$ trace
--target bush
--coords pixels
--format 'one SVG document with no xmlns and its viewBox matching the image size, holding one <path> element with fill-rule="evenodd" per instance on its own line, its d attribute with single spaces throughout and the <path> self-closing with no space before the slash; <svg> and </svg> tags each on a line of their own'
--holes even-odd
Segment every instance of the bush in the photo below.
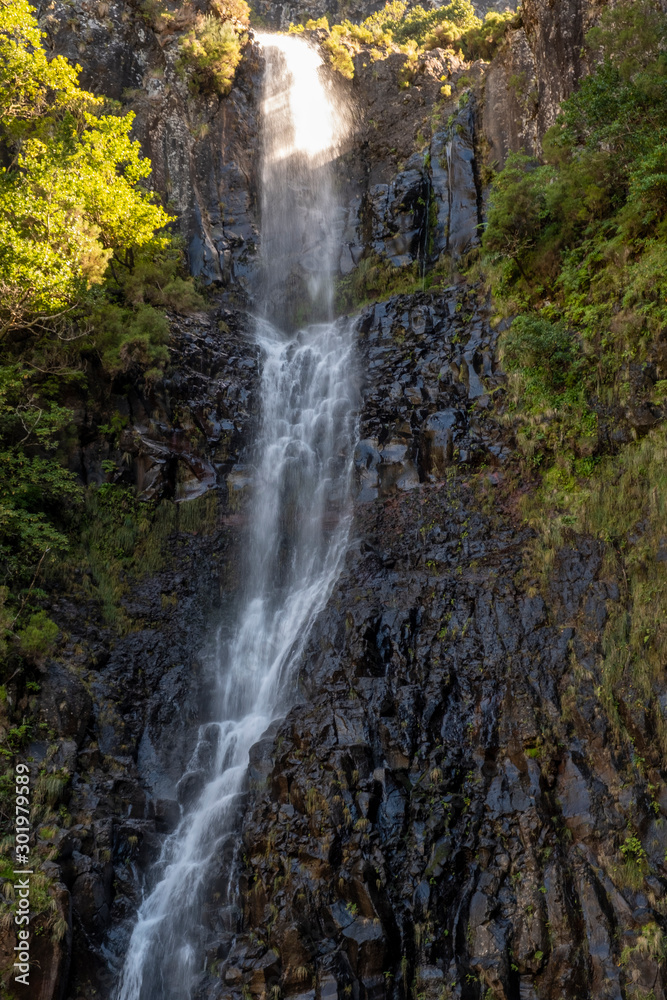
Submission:
<svg viewBox="0 0 667 1000">
<path fill-rule="evenodd" d="M 102 114 L 104 100 L 78 88 L 76 69 L 60 56 L 48 63 L 33 9 L 23 0 L 8 0 L 0 6 L 0 145 L 6 166 L 0 173 L 0 338 L 27 328 L 59 330 L 72 324 L 77 309 L 85 305 L 90 288 L 103 283 L 111 257 L 125 258 L 155 240 L 155 231 L 172 220 L 142 184 L 150 173 L 151 163 L 140 155 L 139 143 L 130 139 L 133 115 Z"/>
<path fill-rule="evenodd" d="M 237 67 L 241 59 L 244 40 L 229 21 L 222 21 L 210 15 L 202 18 L 181 42 L 179 59 L 176 66 L 181 75 L 188 77 L 191 90 L 196 93 L 217 94 L 222 97 L 226 96 L 231 89 Z"/>
<path fill-rule="evenodd" d="M 228 21 L 239 26 L 246 27 L 249 25 L 250 13 L 250 8 L 246 0 L 211 0 L 211 7 L 222 21 Z"/>
<path fill-rule="evenodd" d="M 462 31 L 480 24 L 470 0 L 452 0 L 452 2 L 441 7 L 427 10 L 420 6 L 416 6 L 407 11 L 407 3 L 399 15 L 398 9 L 402 4 L 397 4 L 392 12 L 382 23 L 385 30 L 390 30 L 395 42 L 402 43 L 413 41 L 420 45 L 424 43 L 428 35 L 441 24 L 453 25 Z"/>
<path fill-rule="evenodd" d="M 451 46 L 465 36 L 466 31 L 474 29 L 481 24 L 468 0 L 455 0 L 442 8 L 427 10 L 420 6 L 409 9 L 407 0 L 390 0 L 385 7 L 371 15 L 359 26 L 347 20 L 330 28 L 326 18 L 306 21 L 305 30 L 324 29 L 330 34 L 321 44 L 335 69 L 350 80 L 354 75 L 353 55 L 363 45 L 377 46 L 372 58 L 381 57 L 382 50 L 395 51 L 399 48 L 409 56 L 399 82 L 402 87 L 409 86 L 417 56 L 422 47 L 431 48 L 441 45 Z M 487 36 L 500 39 L 505 30 L 513 15 L 497 15 L 498 23 L 492 19 L 488 21 Z M 304 25 L 289 26 L 292 32 L 303 32 Z"/>
<path fill-rule="evenodd" d="M 344 25 L 337 25 L 333 27 L 330 37 L 326 39 L 322 42 L 322 49 L 328 54 L 332 67 L 343 76 L 347 79 L 352 80 L 354 76 L 354 64 L 350 53 L 344 41 L 344 37 L 347 33 Z"/>
<path fill-rule="evenodd" d="M 53 650 L 59 631 L 58 626 L 50 619 L 45 611 L 41 610 L 31 615 L 27 625 L 23 628 L 18 630 L 17 635 L 18 642 L 21 653 L 31 659 L 42 659 Z"/>
<path fill-rule="evenodd" d="M 579 343 L 575 336 L 562 325 L 531 315 L 522 315 L 516 318 L 502 342 L 502 358 L 505 369 L 509 374 L 519 375 L 521 386 L 519 394 L 528 408 L 546 409 L 559 405 L 571 390 L 578 392 L 585 364 Z"/>
<path fill-rule="evenodd" d="M 633 835 L 628 835 L 619 848 L 624 861 L 620 874 L 622 882 L 629 887 L 637 891 L 642 887 L 645 877 L 649 871 L 647 856 L 639 839 Z"/>
<path fill-rule="evenodd" d="M 475 59 L 492 60 L 508 31 L 521 27 L 521 16 L 519 12 L 506 11 L 502 13 L 495 11 L 488 11 L 484 17 L 484 21 L 470 27 L 465 32 L 462 37 L 462 48 L 468 58 Z"/>
<path fill-rule="evenodd" d="M 505 268 L 501 271 L 503 278 L 512 281 L 515 269 L 525 278 L 528 259 L 535 251 L 544 233 L 547 212 L 545 188 L 551 174 L 545 175 L 545 168 L 540 166 L 536 160 L 521 153 L 509 155 L 504 169 L 498 176 L 492 190 L 482 245 L 488 262 L 510 264 L 509 269 Z"/>
</svg>

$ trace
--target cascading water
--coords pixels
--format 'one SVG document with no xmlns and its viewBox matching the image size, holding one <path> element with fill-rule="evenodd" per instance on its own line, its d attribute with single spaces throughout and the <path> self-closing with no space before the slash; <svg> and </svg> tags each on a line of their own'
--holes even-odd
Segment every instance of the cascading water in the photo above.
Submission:
<svg viewBox="0 0 667 1000">
<path fill-rule="evenodd" d="M 260 35 L 266 59 L 264 94 L 262 188 L 263 316 L 257 320 L 257 339 L 264 357 L 261 426 L 255 454 L 254 495 L 244 590 L 233 640 L 224 648 L 222 633 L 218 638 L 218 723 L 203 726 L 190 769 L 197 776 L 207 766 L 210 778 L 163 848 L 133 930 L 116 994 L 117 1000 L 188 1000 L 204 963 L 205 936 L 202 913 L 206 889 L 236 835 L 239 799 L 244 786 L 250 748 L 293 701 L 294 674 L 312 623 L 326 602 L 338 574 L 347 544 L 349 521 L 347 506 L 355 428 L 352 382 L 353 332 L 350 323 L 331 321 L 333 232 L 336 224 L 329 165 L 344 131 L 344 122 L 322 78 L 320 56 L 300 38 Z M 329 319 L 294 332 L 304 309 L 313 317 Z"/>
</svg>

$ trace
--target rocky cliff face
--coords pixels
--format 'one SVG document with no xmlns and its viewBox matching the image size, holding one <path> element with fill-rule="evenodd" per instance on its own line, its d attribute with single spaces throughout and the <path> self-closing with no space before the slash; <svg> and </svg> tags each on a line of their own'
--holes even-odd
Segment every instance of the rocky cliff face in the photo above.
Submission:
<svg viewBox="0 0 667 1000">
<path fill-rule="evenodd" d="M 502 166 L 508 153 L 522 149 L 527 153 L 539 155 L 544 134 L 554 122 L 561 102 L 572 93 L 580 79 L 590 70 L 584 45 L 585 34 L 595 21 L 596 7 L 582 0 L 548 3 L 543 0 L 529 0 L 521 6 L 522 26 L 510 33 L 500 54 L 493 62 L 485 76 L 484 93 L 483 129 L 489 143 L 489 161 Z"/>
<path fill-rule="evenodd" d="M 482 216 L 484 164 L 522 146 L 535 151 L 561 100 L 585 70 L 578 52 L 591 9 L 565 0 L 559 4 L 525 3 L 522 22 L 491 66 L 464 70 L 478 84 L 453 100 L 440 97 L 441 77 L 456 83 L 465 67 L 439 50 L 420 57 L 409 90 L 399 90 L 402 56 L 376 62 L 358 55 L 351 92 L 358 110 L 357 131 L 336 166 L 344 207 L 338 222 L 341 278 L 350 280 L 369 258 L 389 292 L 396 275 L 412 269 L 412 288 L 359 311 L 358 379 L 363 400 L 357 464 L 355 539 L 343 575 L 311 639 L 295 708 L 254 749 L 236 862 L 240 891 L 228 895 L 225 857 L 207 905 L 208 948 L 200 998 L 284 996 L 310 1000 L 398 998 L 664 997 L 660 936 L 665 917 L 666 794 L 659 774 L 651 774 L 652 798 L 635 762 L 618 754 L 597 697 L 601 629 L 621 593 L 599 547 L 582 538 L 560 552 L 543 588 L 537 578 L 529 533 L 516 519 L 516 491 L 503 472 L 513 441 L 491 415 L 491 397 L 502 387 L 488 305 L 448 267 L 475 246 Z M 68 637 L 57 662 L 46 663 L 36 711 L 60 742 L 54 757 L 47 740 L 30 748 L 42 768 L 65 775 L 68 823 L 57 830 L 50 870 L 66 931 L 57 943 L 43 936 L 35 995 L 42 1000 L 108 997 L 146 870 L 194 792 L 181 778 L 199 725 L 207 723 L 208 637 L 234 606 L 236 552 L 243 541 L 247 454 L 257 410 L 257 355 L 248 333 L 258 236 L 256 185 L 260 52 L 250 43 L 229 99 L 193 99 L 174 71 L 174 36 L 156 32 L 135 7 L 119 3 L 50 7 L 43 15 L 54 48 L 81 62 L 86 85 L 128 102 L 137 112 L 136 132 L 154 163 L 154 181 L 179 213 L 192 269 L 213 287 L 211 313 L 173 323 L 173 371 L 161 386 L 113 396 L 129 422 L 115 445 L 99 440 L 92 415 L 80 413 L 79 471 L 88 480 L 102 479 L 101 462 L 117 449 L 142 495 L 193 501 L 164 514 L 159 564 L 129 586 L 122 604 L 130 626 L 120 638 L 81 597 L 62 596 L 52 614 Z M 624 844 L 630 826 L 641 834 L 647 877 L 637 879 Z M 426 271 L 440 257 L 437 290 L 427 290 Z"/>
<path fill-rule="evenodd" d="M 245 933 L 231 933 L 211 907 L 211 963 L 222 982 L 203 976 L 201 997 L 268 993 L 277 985 L 287 996 L 485 998 L 665 995 L 660 953 L 644 942 L 660 933 L 666 888 L 659 873 L 637 881 L 619 847 L 631 827 L 641 830 L 651 872 L 664 873 L 665 824 L 633 768 L 617 751 L 596 697 L 603 625 L 620 598 L 618 582 L 603 569 L 603 551 L 584 539 L 560 552 L 543 595 L 525 557 L 530 536 L 513 517 L 513 498 L 487 451 L 488 471 L 466 483 L 449 463 L 462 401 L 457 385 L 445 382 L 434 397 L 419 380 L 421 358 L 441 369 L 462 326 L 415 297 L 369 310 L 365 317 L 371 366 L 386 343 L 394 357 L 407 349 L 416 362 L 403 392 L 441 408 L 428 416 L 412 409 L 423 443 L 413 477 L 392 478 L 377 460 L 377 442 L 362 441 L 359 452 L 362 480 L 370 485 L 359 498 L 354 549 L 325 616 L 313 636 L 302 674 L 303 700 L 277 730 L 256 747 L 250 775 L 250 804 L 244 819 L 240 906 Z M 373 414 L 377 386 L 384 401 L 393 397 L 381 378 L 366 385 L 364 413 Z M 397 328 L 406 333 L 399 352 L 391 341 Z M 392 440 L 379 453 L 401 454 Z"/>
</svg>

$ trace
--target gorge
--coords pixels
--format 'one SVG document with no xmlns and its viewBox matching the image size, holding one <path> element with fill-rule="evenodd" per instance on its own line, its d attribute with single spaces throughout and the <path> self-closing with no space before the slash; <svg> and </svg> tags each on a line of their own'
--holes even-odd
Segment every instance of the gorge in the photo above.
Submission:
<svg viewBox="0 0 667 1000">
<path fill-rule="evenodd" d="M 125 309 L 161 308 L 168 321 L 167 358 L 104 369 L 92 351 L 80 362 L 87 381 L 65 381 L 57 402 L 73 414 L 57 455 L 85 489 L 67 551 L 32 567 L 16 598 L 3 669 L 2 732 L 8 763 L 28 761 L 34 786 L 31 995 L 42 1000 L 478 1000 L 664 997 L 667 928 L 665 512 L 665 341 L 661 307 L 662 186 L 662 69 L 645 79 L 660 62 L 665 15 L 649 4 L 619 4 L 613 29 L 631 69 L 615 69 L 607 10 L 581 2 L 526 0 L 518 14 L 451 25 L 426 8 L 422 33 L 402 38 L 410 12 L 403 6 L 389 29 L 373 23 L 374 5 L 259 4 L 248 26 L 234 5 L 55 2 L 38 11 L 46 51 L 82 64 L 81 84 L 134 110 L 133 134 L 152 163 L 151 183 L 181 236 L 197 288 L 171 276 L 172 298 L 145 292 Z M 612 94 L 646 121 L 654 143 L 624 187 L 614 188 L 626 126 L 603 81 L 614 70 Z M 231 78 L 205 86 L 204 61 L 184 61 L 220 20 L 241 39 Z M 5 906 L 0 951 L 6 996 L 27 995 L 13 979 L 12 873 L 3 869 Z M 600 300 L 615 299 L 599 341 L 587 336 Z M 51 640 L 28 641 L 43 621 L 24 608 L 55 623 Z M 636 260 L 639 277 L 623 286 L 620 261 Z M 613 266 L 616 292 L 594 290 Z M 651 200 L 629 218 L 635 189 Z M 611 241 L 597 245 L 597 219 Z"/>
</svg>

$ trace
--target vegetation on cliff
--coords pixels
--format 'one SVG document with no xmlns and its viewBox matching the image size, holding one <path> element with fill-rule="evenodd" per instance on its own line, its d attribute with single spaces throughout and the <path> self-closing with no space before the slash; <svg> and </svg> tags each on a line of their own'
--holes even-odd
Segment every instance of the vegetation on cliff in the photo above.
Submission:
<svg viewBox="0 0 667 1000">
<path fill-rule="evenodd" d="M 247 39 L 246 29 L 249 21 L 249 8 L 244 0 L 219 0 L 211 5 L 214 13 L 206 16 L 193 14 L 194 24 L 181 41 L 177 69 L 182 76 L 187 78 L 192 93 L 227 95 L 231 88 Z"/>
<path fill-rule="evenodd" d="M 65 396 L 74 394 L 84 404 L 92 378 L 110 380 L 121 375 L 157 379 L 166 363 L 169 326 L 162 307 L 190 310 L 201 302 L 190 280 L 181 276 L 181 251 L 166 227 L 172 220 L 147 186 L 151 168 L 131 134 L 133 115 L 121 116 L 113 105 L 79 88 L 78 69 L 59 56 L 48 60 L 33 10 L 24 0 L 1 0 L 0 7 L 0 340 L 3 349 L 0 371 L 0 606 L 2 610 L 0 648 L 20 656 L 42 656 L 53 637 L 53 628 L 34 601 L 39 598 L 38 577 L 48 560 L 68 549 L 68 532 L 83 500 L 82 489 L 62 461 L 75 430 Z M 35 637 L 41 621 L 43 643 Z"/>
<path fill-rule="evenodd" d="M 648 407 L 661 405 L 667 384 L 653 379 L 639 398 L 632 390 L 632 382 L 660 362 L 667 311 L 667 253 L 665 249 L 667 198 L 667 60 L 663 49 L 667 19 L 649 3 L 641 2 L 608 10 L 588 39 L 603 61 L 564 105 L 556 123 L 544 139 L 544 163 L 519 153 L 511 157 L 494 185 L 483 244 L 495 296 L 509 313 L 519 314 L 504 342 L 504 356 L 511 379 L 512 404 L 520 417 L 519 446 L 535 466 L 553 460 L 568 470 L 588 470 L 626 404 L 641 402 Z M 628 45 L 626 28 L 630 28 L 635 45 Z"/>
<path fill-rule="evenodd" d="M 563 105 L 559 118 L 544 138 L 542 161 L 520 153 L 511 156 L 494 184 L 482 248 L 495 300 L 514 319 L 502 342 L 503 363 L 509 377 L 504 419 L 514 427 L 520 454 L 539 485 L 524 505 L 526 517 L 538 530 L 536 567 L 544 578 L 570 532 L 591 534 L 604 548 L 607 571 L 622 583 L 622 598 L 604 633 L 602 675 L 597 692 L 615 735 L 626 740 L 642 772 L 660 764 L 667 744 L 667 727 L 658 699 L 660 674 L 667 654 L 667 564 L 664 557 L 664 532 L 667 498 L 665 437 L 667 285 L 667 79 L 667 17 L 651 2 L 640 0 L 606 10 L 586 39 L 598 67 Z"/>
<path fill-rule="evenodd" d="M 354 79 L 353 56 L 369 46 L 372 59 L 384 58 L 393 51 L 400 51 L 408 56 L 407 66 L 414 61 L 419 53 L 437 48 L 458 49 L 466 59 L 490 59 L 498 47 L 508 29 L 520 24 L 520 16 L 513 11 L 487 13 L 483 20 L 477 17 L 470 0 L 455 0 L 443 6 L 428 10 L 419 5 L 410 7 L 407 0 L 388 0 L 384 7 L 371 15 L 358 25 L 348 20 L 330 26 L 326 17 L 290 26 L 290 32 L 319 31 L 324 33 L 321 44 L 335 70 L 348 79 Z M 410 85 L 407 76 L 403 85 Z"/>
</svg>

